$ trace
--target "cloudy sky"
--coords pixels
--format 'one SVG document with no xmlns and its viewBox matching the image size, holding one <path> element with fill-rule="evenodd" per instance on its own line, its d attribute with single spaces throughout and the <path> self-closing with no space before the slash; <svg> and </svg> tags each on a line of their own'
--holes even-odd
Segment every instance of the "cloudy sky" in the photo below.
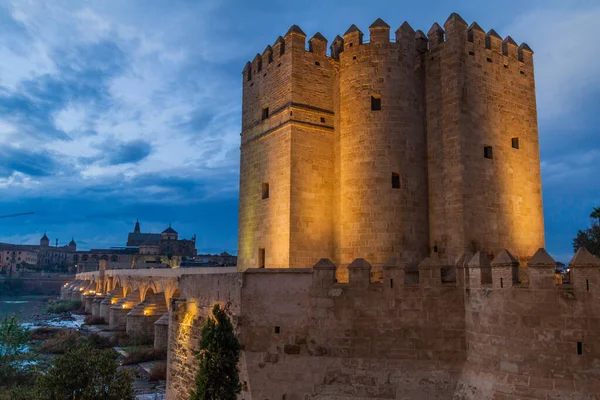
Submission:
<svg viewBox="0 0 600 400">
<path fill-rule="evenodd" d="M 427 31 L 434 21 L 442 23 L 455 10 L 469 23 L 475 20 L 486 30 L 493 28 L 502 36 L 511 35 L 517 42 L 527 42 L 535 52 L 547 247 L 556 258 L 567 261 L 571 253 L 571 240 L 578 228 L 588 225 L 591 207 L 600 205 L 600 51 L 596 26 L 600 20 L 600 4 L 596 1 L 539 0 L 399 2 L 331 1 L 162 0 L 46 0 L 0 0 L 0 215 L 34 210 L 35 216 L 0 219 L 0 242 L 36 243 L 44 232 L 64 245 L 73 235 L 81 248 L 123 245 L 128 232 L 139 217 L 144 231 L 161 232 L 170 222 L 185 238 L 197 233 L 199 251 L 235 251 L 237 246 L 237 198 L 241 101 L 241 71 L 245 63 L 296 23 L 311 37 L 318 30 L 330 40 L 355 22 L 364 32 L 377 17 L 383 17 L 395 30 L 405 19 L 416 29 Z"/>
</svg>

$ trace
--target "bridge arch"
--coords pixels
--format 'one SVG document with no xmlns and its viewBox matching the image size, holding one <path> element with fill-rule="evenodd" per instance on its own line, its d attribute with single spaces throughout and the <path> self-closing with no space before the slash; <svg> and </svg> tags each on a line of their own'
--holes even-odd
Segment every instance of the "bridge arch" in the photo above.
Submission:
<svg viewBox="0 0 600 400">
<path fill-rule="evenodd" d="M 140 293 L 142 301 L 145 299 L 149 296 L 160 292 L 160 290 L 157 286 L 153 281 L 150 281 L 150 282 L 144 285 L 140 285 Z"/>
</svg>

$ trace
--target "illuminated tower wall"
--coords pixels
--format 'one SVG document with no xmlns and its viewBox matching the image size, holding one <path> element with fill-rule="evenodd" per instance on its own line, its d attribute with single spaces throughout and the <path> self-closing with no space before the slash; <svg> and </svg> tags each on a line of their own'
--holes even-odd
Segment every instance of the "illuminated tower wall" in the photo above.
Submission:
<svg viewBox="0 0 600 400">
<path fill-rule="evenodd" d="M 365 258 L 376 270 L 392 257 L 413 267 L 428 254 L 427 177 L 426 129 L 424 113 L 424 80 L 422 68 L 414 68 L 419 65 L 415 48 L 414 32 L 407 24 L 397 31 L 395 44 L 390 42 L 390 27 L 379 19 L 370 28 L 370 44 L 362 43 L 362 33 L 353 25 L 343 37 L 344 48 L 339 57 L 339 121 L 336 131 L 336 140 L 340 143 L 335 155 L 339 170 L 336 179 L 340 183 L 337 224 L 340 228 L 336 233 L 336 263 L 342 270 L 356 258 Z"/>
<path fill-rule="evenodd" d="M 428 32 L 429 50 L 424 56 L 426 75 L 427 136 L 429 163 L 430 246 L 435 246 L 443 257 L 453 260 L 464 252 L 483 251 L 491 255 L 504 247 L 523 261 L 544 244 L 539 148 L 532 52 L 526 44 L 519 47 L 509 36 L 503 41 L 493 29 L 486 34 L 475 22 L 470 27 L 456 14 L 452 14 L 442 29 L 437 23 Z"/>
<path fill-rule="evenodd" d="M 470 27 L 454 13 L 442 28 L 435 23 L 427 36 L 404 22 L 390 41 L 390 27 L 380 19 L 371 25 L 368 43 L 355 25 L 342 36 L 334 39 L 327 57 L 327 41 L 318 33 L 306 44 L 306 36 L 296 25 L 247 65 L 243 74 L 243 86 L 238 265 L 241 270 L 258 267 L 277 268 L 312 267 L 320 258 L 330 258 L 338 267 L 338 276 L 343 278 L 345 268 L 356 258 L 364 258 L 377 270 L 390 259 L 410 268 L 432 253 L 451 261 L 461 254 L 477 250 L 492 254 L 505 247 L 522 260 L 544 245 L 539 154 L 532 53 L 526 45 L 517 46 L 508 36 L 504 41 L 492 31 L 486 35 L 475 23 Z"/>
<path fill-rule="evenodd" d="M 318 34 L 309 41 L 311 51 L 305 51 L 306 35 L 294 25 L 283 38 L 279 38 L 273 46 L 269 46 L 244 68 L 240 191 L 238 265 L 241 270 L 254 267 L 283 268 L 313 265 L 322 257 L 333 258 L 333 148 L 334 144 L 333 111 L 333 66 L 326 55 L 327 41 Z"/>
</svg>

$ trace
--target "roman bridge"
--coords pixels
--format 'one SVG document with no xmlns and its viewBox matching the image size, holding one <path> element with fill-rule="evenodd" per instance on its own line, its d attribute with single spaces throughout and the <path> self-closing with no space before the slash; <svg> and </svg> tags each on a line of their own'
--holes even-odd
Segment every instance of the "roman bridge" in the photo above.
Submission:
<svg viewBox="0 0 600 400">
<path fill-rule="evenodd" d="M 179 282 L 183 275 L 201 275 L 219 273 L 237 272 L 237 267 L 192 268 L 134 269 L 106 270 L 106 262 L 101 262 L 99 271 L 79 273 L 74 281 L 64 285 L 61 291 L 61 300 L 81 301 L 85 311 L 91 314 L 96 323 L 104 323 L 109 325 L 109 329 L 115 331 L 126 331 L 128 335 L 143 340 L 154 340 L 155 349 L 167 350 L 168 335 L 169 311 L 171 299 L 180 297 Z"/>
</svg>

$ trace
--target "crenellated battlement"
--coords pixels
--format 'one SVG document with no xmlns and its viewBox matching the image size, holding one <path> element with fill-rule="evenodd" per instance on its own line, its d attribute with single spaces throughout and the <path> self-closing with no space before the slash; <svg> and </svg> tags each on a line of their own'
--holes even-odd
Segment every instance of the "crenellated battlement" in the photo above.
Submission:
<svg viewBox="0 0 600 400">
<path fill-rule="evenodd" d="M 492 261 L 483 251 L 472 254 L 466 253 L 454 262 L 441 259 L 435 256 L 425 258 L 418 264 L 418 279 L 412 279 L 410 273 L 400 260 L 392 259 L 385 264 L 381 275 L 374 274 L 371 264 L 365 259 L 357 259 L 348 265 L 348 281 L 342 282 L 337 280 L 335 263 L 328 259 L 321 259 L 313 268 L 313 292 L 325 294 L 332 288 L 359 290 L 377 289 L 396 293 L 404 288 L 453 288 L 467 291 L 483 289 L 494 290 L 547 290 L 568 291 L 577 299 L 577 294 L 592 293 L 593 297 L 600 297 L 600 259 L 592 255 L 584 248 L 580 249 L 569 263 L 571 276 L 570 283 L 563 283 L 556 278 L 556 262 L 542 247 L 528 260 L 526 282 L 519 267 L 519 262 L 506 248 L 498 251 Z"/>
<path fill-rule="evenodd" d="M 302 50 L 330 58 L 332 60 L 338 60 L 341 53 L 345 51 L 350 51 L 359 46 L 374 44 L 381 45 L 386 44 L 393 45 L 402 44 L 406 45 L 409 40 L 414 41 L 409 45 L 420 53 L 436 49 L 449 41 L 466 41 L 473 44 L 473 48 L 486 49 L 498 54 L 517 59 L 524 63 L 530 63 L 533 52 L 526 43 L 518 44 L 509 36 L 503 39 L 493 28 L 486 33 L 475 21 L 470 26 L 456 13 L 452 13 L 442 27 L 436 22 L 431 26 L 426 36 L 421 29 L 416 31 L 405 21 L 396 29 L 394 38 L 390 38 L 390 26 L 380 18 L 373 22 L 369 27 L 369 38 L 365 41 L 363 32 L 353 23 L 342 36 L 336 36 L 332 42 L 327 55 L 327 39 L 318 32 L 307 42 L 307 36 L 298 25 L 292 25 L 283 38 L 279 36 L 273 45 L 268 45 L 263 53 L 247 63 L 243 71 L 245 81 L 251 81 L 252 77 L 261 72 L 264 66 L 280 60 L 286 53 L 286 49 Z"/>
</svg>

